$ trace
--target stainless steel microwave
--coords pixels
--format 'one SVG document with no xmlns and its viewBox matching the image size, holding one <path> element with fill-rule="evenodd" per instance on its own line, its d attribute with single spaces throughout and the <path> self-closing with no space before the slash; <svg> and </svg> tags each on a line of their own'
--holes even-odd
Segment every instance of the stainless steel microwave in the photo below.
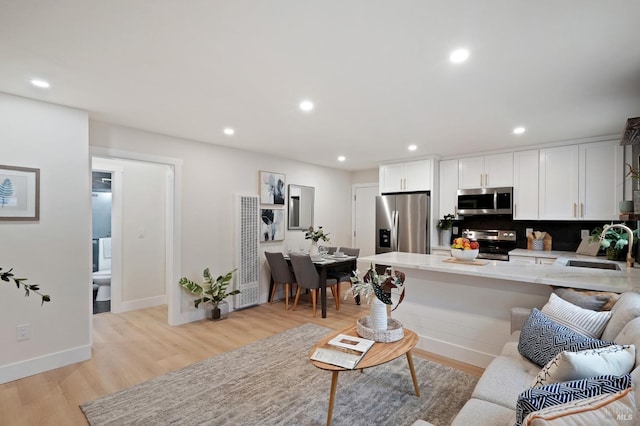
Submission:
<svg viewBox="0 0 640 426">
<path fill-rule="evenodd" d="M 513 187 L 500 187 L 498 188 L 460 189 L 457 192 L 457 213 L 461 215 L 508 215 L 512 214 L 513 196 Z"/>
</svg>

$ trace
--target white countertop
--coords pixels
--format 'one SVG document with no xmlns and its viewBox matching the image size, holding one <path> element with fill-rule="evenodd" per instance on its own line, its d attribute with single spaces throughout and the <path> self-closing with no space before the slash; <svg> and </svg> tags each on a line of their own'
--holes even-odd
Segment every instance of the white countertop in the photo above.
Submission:
<svg viewBox="0 0 640 426">
<path fill-rule="evenodd" d="M 576 258 L 576 257 L 588 259 L 595 259 L 595 257 L 586 256 L 582 255 L 578 255 L 574 252 L 553 250 L 547 251 L 534 250 L 522 249 L 515 249 L 509 252 L 509 256 L 524 256 L 542 258 L 558 258 L 562 257 L 567 258 Z"/>
<path fill-rule="evenodd" d="M 627 268 L 624 262 L 617 262 L 621 267 L 620 271 L 565 266 L 568 259 L 573 258 L 602 262 L 606 262 L 605 259 L 579 255 L 572 252 L 555 252 L 561 254 L 553 265 L 522 264 L 503 261 L 490 261 L 485 265 L 473 265 L 444 262 L 444 256 L 418 254 L 398 252 L 393 252 L 359 258 L 359 261 L 370 262 L 398 267 L 463 275 L 480 276 L 497 279 L 564 287 L 571 287 L 594 290 L 621 292 L 633 290 L 640 290 L 640 267 Z"/>
</svg>

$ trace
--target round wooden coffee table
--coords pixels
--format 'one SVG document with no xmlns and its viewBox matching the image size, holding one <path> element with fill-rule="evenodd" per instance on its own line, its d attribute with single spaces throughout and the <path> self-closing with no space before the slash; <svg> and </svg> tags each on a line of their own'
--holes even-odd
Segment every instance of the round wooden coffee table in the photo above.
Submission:
<svg viewBox="0 0 640 426">
<path fill-rule="evenodd" d="M 393 360 L 403 355 L 406 355 L 416 394 L 419 398 L 420 394 L 417 378 L 415 372 L 411 351 L 418 342 L 418 337 L 414 332 L 405 328 L 403 338 L 395 342 L 388 343 L 376 342 L 359 362 L 356 367 L 356 370 L 362 370 L 380 365 Z M 352 371 L 345 368 L 317 361 L 311 360 L 312 364 L 321 369 L 332 372 L 332 376 L 327 417 L 327 426 L 331 426 L 332 414 L 334 406 L 339 371 Z M 330 340 L 339 334 L 344 334 L 354 336 L 358 336 L 356 329 L 356 324 L 338 331 L 333 332 L 320 340 L 316 344 L 311 350 L 310 355 L 314 353 L 317 348 L 323 346 Z"/>
</svg>

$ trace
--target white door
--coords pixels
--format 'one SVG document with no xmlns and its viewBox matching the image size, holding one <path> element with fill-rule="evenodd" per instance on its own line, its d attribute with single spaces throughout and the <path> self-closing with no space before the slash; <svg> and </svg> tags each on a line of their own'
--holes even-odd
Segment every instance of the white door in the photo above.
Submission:
<svg viewBox="0 0 640 426">
<path fill-rule="evenodd" d="M 353 205 L 353 246 L 360 248 L 360 256 L 367 256 L 375 254 L 375 200 L 377 195 L 379 195 L 379 189 L 377 184 L 362 184 L 360 185 L 354 185 L 352 192 L 354 196 Z"/>
</svg>

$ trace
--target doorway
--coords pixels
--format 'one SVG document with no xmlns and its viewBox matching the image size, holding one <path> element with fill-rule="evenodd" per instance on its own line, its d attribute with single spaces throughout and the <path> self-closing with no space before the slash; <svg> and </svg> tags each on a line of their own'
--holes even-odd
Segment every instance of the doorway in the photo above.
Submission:
<svg viewBox="0 0 640 426">
<path fill-rule="evenodd" d="M 378 183 L 370 183 L 366 184 L 354 184 L 352 188 L 353 212 L 353 247 L 360 247 L 360 256 L 375 255 L 375 204 L 376 196 L 379 195 L 379 188 Z"/>
<path fill-rule="evenodd" d="M 93 289 L 92 310 L 93 314 L 111 311 L 111 269 L 112 203 L 112 191 L 111 187 L 112 175 L 111 171 L 104 171 L 92 170 L 92 177 L 92 283 Z"/>
</svg>

